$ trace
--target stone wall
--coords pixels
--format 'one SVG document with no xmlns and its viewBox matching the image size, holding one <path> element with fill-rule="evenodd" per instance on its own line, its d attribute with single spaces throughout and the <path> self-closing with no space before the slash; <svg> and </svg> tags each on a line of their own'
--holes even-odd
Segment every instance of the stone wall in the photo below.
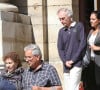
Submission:
<svg viewBox="0 0 100 90">
<path fill-rule="evenodd" d="M 11 12 L 7 12 L 1 11 L 0 14 L 0 65 L 4 64 L 3 63 L 2 59 L 4 55 L 11 51 L 17 51 L 15 52 L 19 53 L 21 59 L 23 60 L 24 56 L 24 51 L 23 49 L 25 45 L 32 42 L 33 35 L 32 34 L 33 30 L 32 32 L 32 26 L 30 21 L 30 17 L 22 14 L 19 14 Z"/>
</svg>

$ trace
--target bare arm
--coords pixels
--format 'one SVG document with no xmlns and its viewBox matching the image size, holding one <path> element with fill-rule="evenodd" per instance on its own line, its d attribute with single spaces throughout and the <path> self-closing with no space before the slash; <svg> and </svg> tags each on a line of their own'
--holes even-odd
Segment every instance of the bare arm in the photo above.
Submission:
<svg viewBox="0 0 100 90">
<path fill-rule="evenodd" d="M 90 48 L 95 51 L 100 51 L 100 46 L 92 45 L 91 44 Z"/>
</svg>

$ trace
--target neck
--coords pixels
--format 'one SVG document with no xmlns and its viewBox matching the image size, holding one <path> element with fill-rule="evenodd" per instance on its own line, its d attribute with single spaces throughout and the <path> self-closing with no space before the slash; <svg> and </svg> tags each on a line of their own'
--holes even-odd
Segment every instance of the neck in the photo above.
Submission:
<svg viewBox="0 0 100 90">
<path fill-rule="evenodd" d="M 34 72 L 40 69 L 42 65 L 38 65 L 34 70 Z"/>
<path fill-rule="evenodd" d="M 42 65 L 41 62 L 42 64 L 41 59 L 40 61 L 36 63 L 34 67 L 31 67 L 32 70 L 36 71 L 41 68 Z"/>
</svg>

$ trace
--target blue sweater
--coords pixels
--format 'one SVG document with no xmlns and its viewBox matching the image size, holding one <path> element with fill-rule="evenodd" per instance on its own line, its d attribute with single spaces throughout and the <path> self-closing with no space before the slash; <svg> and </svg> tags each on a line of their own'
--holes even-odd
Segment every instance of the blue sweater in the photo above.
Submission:
<svg viewBox="0 0 100 90">
<path fill-rule="evenodd" d="M 80 67 L 82 66 L 82 62 L 83 54 L 86 44 L 86 36 L 84 31 L 84 27 L 82 23 L 78 22 L 80 23 L 76 23 L 73 27 L 72 25 L 69 29 L 65 27 L 64 27 L 59 30 L 58 39 L 57 48 L 58 46 L 58 52 L 61 59 L 63 63 L 64 67 L 64 72 L 66 72 L 70 70 L 65 64 L 67 60 L 72 60 L 74 62 L 73 66 L 77 66 Z"/>
</svg>

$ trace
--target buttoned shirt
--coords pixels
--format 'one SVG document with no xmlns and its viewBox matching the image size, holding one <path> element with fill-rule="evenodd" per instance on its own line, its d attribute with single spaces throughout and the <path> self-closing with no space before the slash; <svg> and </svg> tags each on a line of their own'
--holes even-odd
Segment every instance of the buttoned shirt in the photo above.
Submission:
<svg viewBox="0 0 100 90">
<path fill-rule="evenodd" d="M 60 79 L 55 68 L 51 65 L 47 63 L 42 62 L 41 66 L 42 64 L 41 68 L 37 69 L 39 70 L 34 71 L 33 69 L 29 68 L 24 71 L 23 76 L 23 80 L 22 78 L 23 82 L 22 80 L 23 87 L 23 90 L 33 90 L 31 89 L 33 85 L 34 86 L 38 86 L 45 87 L 57 86 L 61 85 Z"/>
<path fill-rule="evenodd" d="M 58 43 L 57 43 L 59 55 L 61 59 L 63 62 L 64 68 L 64 72 L 69 72 L 70 69 L 65 65 L 66 61 L 71 60 L 74 62 L 73 65 L 74 66 L 82 67 L 80 66 L 82 66 L 82 62 L 83 54 L 82 56 L 85 46 L 86 48 L 86 36 L 84 31 L 84 27 L 82 23 L 78 22 L 80 23 L 73 22 L 73 24 L 72 22 L 69 28 L 65 27 L 64 27 L 59 30 L 58 39 Z"/>
</svg>

